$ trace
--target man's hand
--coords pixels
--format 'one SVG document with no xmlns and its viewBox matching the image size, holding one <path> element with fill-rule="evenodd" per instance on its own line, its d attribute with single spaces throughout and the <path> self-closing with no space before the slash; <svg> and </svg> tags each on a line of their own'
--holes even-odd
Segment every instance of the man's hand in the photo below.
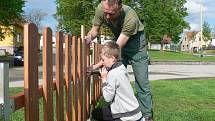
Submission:
<svg viewBox="0 0 215 121">
<path fill-rule="evenodd" d="M 90 34 L 86 36 L 85 39 L 86 43 L 89 44 L 92 42 L 93 38 L 91 34 Z"/>
<path fill-rule="evenodd" d="M 93 26 L 89 32 L 88 33 L 86 37 L 85 38 L 87 44 L 89 44 L 93 41 L 94 37 L 95 39 L 98 34 L 100 29 L 100 26 L 97 26 L 93 25 Z"/>
</svg>

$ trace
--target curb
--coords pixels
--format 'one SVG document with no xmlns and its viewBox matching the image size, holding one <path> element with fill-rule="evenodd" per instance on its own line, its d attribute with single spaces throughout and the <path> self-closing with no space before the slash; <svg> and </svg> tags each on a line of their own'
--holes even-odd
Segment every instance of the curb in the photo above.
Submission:
<svg viewBox="0 0 215 121">
<path fill-rule="evenodd" d="M 149 61 L 149 65 L 215 65 L 215 62 L 209 62 L 195 61 Z"/>
</svg>

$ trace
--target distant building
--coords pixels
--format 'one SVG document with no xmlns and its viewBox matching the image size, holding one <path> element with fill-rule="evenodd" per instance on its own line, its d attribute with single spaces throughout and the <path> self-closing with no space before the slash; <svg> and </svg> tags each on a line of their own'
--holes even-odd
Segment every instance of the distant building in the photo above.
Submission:
<svg viewBox="0 0 215 121">
<path fill-rule="evenodd" d="M 163 40 L 162 38 L 161 42 L 163 45 L 163 50 L 170 50 L 171 48 L 170 47 L 172 42 L 172 38 L 166 35 L 164 35 Z M 149 41 L 148 44 L 149 49 L 156 50 L 161 50 L 161 44 L 151 44 Z"/>
<path fill-rule="evenodd" d="M 56 46 L 56 37 L 52 36 L 52 47 L 55 48 Z M 43 45 L 43 36 L 40 36 L 40 49 L 42 49 Z M 65 47 L 65 44 L 64 45 Z"/>
<path fill-rule="evenodd" d="M 212 44 L 214 47 L 215 45 L 215 39 L 212 39 L 211 45 Z"/>
<path fill-rule="evenodd" d="M 0 41 L 0 50 L 2 50 L 7 53 L 12 55 L 17 48 L 22 47 L 23 47 L 24 37 L 24 28 L 23 24 L 21 24 L 15 23 L 17 24 L 13 24 L 10 28 L 12 30 L 6 32 L 8 33 L 3 37 L 5 37 L 4 39 Z"/>
<path fill-rule="evenodd" d="M 195 32 L 196 31 L 192 32 L 185 32 L 182 37 L 181 41 L 179 43 L 181 52 L 182 51 L 192 51 L 196 50 L 197 51 L 203 47 L 207 47 L 211 42 L 210 40 L 206 40 L 204 36 L 203 36 L 201 41 L 201 33 L 199 32 Z"/>
<path fill-rule="evenodd" d="M 214 46 L 215 46 L 215 32 L 212 32 L 211 35 L 211 45 Z"/>
</svg>

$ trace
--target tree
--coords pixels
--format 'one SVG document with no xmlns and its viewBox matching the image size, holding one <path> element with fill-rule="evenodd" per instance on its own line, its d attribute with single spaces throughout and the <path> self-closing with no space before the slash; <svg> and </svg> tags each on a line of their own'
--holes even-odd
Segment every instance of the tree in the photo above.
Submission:
<svg viewBox="0 0 215 121">
<path fill-rule="evenodd" d="M 140 0 L 143 2 L 144 6 L 144 11 L 143 9 L 145 26 L 146 35 L 149 41 L 155 43 L 160 43 L 160 42 L 164 35 L 167 35 L 172 38 L 173 41 L 175 42 L 179 41 L 179 35 L 182 33 L 183 29 L 188 28 L 189 26 L 187 22 L 185 22 L 184 17 L 186 17 L 188 15 L 186 11 L 187 10 L 184 6 L 184 5 L 186 1 L 184 0 L 149 0 L 151 1 L 145 0 Z"/>
<path fill-rule="evenodd" d="M 1 40 L 4 38 L 4 34 L 6 34 L 8 29 L 10 29 L 9 26 L 17 22 L 18 21 L 22 20 L 22 16 L 21 16 L 23 12 L 22 8 L 24 5 L 24 0 L 13 0 L 5 1 L 1 0 L 0 3 L 0 26 L 1 24 L 0 29 L 0 40 Z"/>
<path fill-rule="evenodd" d="M 73 34 L 80 34 L 80 27 L 81 25 L 85 25 L 87 29 L 91 28 L 92 24 L 93 14 L 94 16 L 95 9 L 100 1 L 101 0 L 58 0 L 56 1 L 57 5 L 57 11 L 56 15 L 59 23 L 58 29 L 62 30 L 66 32 L 70 32 Z"/>
<path fill-rule="evenodd" d="M 205 21 L 204 20 L 203 29 L 203 35 L 205 38 L 210 39 L 211 35 L 210 34 L 212 29 L 211 29 L 209 24 Z"/>
<path fill-rule="evenodd" d="M 43 11 L 40 9 L 29 9 L 31 10 L 27 10 L 29 11 L 25 13 L 24 18 L 27 22 L 30 22 L 35 24 L 39 29 L 39 30 L 43 30 L 42 29 L 41 21 L 45 18 L 43 17 L 47 16 L 47 13 Z"/>
<path fill-rule="evenodd" d="M 187 10 L 184 6 L 186 2 L 186 0 L 125 0 L 124 2 L 130 6 L 135 9 L 141 21 L 143 22 L 147 40 L 152 43 L 161 43 L 162 45 L 161 40 L 163 39 L 164 35 L 166 35 L 171 38 L 173 42 L 177 43 L 180 39 L 179 35 L 183 32 L 183 29 L 188 28 L 190 28 L 189 27 L 188 23 L 183 19 L 188 15 Z"/>
</svg>

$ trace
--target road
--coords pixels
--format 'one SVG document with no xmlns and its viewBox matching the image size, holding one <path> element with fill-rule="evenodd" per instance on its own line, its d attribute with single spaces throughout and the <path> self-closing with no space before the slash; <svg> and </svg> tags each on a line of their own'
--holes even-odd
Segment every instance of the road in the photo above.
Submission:
<svg viewBox="0 0 215 121">
<path fill-rule="evenodd" d="M 179 79 L 196 78 L 213 77 L 215 77 L 215 65 L 149 65 L 149 80 L 155 80 L 172 79 Z M 130 67 L 128 67 L 128 68 L 130 75 L 131 80 L 134 80 L 134 78 L 132 74 L 134 72 L 130 71 L 133 69 Z"/>
<path fill-rule="evenodd" d="M 214 77 L 215 77 L 215 65 L 149 65 L 149 80 L 154 80 L 173 79 L 180 79 L 195 78 Z M 23 75 L 23 69 L 22 67 L 18 67 L 16 68 L 11 68 L 9 74 L 10 83 L 10 87 L 17 86 L 23 86 L 23 82 L 22 80 L 24 79 Z M 128 66 L 128 70 L 130 79 L 132 82 L 134 79 L 134 78 L 131 66 Z M 39 78 L 42 79 L 42 67 L 39 67 Z M 55 67 L 53 67 L 53 70 L 55 70 Z"/>
</svg>

